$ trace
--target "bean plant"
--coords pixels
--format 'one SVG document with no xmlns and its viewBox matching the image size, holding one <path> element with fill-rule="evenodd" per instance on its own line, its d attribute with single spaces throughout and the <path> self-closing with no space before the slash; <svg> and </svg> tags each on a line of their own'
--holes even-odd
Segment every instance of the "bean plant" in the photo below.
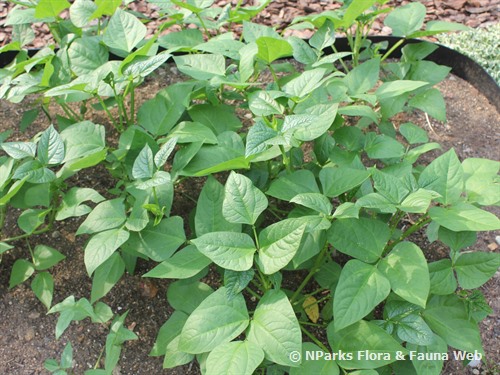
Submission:
<svg viewBox="0 0 500 375">
<path fill-rule="evenodd" d="M 160 329 L 150 356 L 164 356 L 163 368 L 173 368 L 196 360 L 203 374 L 350 374 L 439 374 L 450 346 L 468 360 L 484 356 L 478 325 L 491 311 L 478 288 L 492 278 L 500 264 L 499 253 L 470 250 L 479 231 L 500 230 L 500 220 L 483 207 L 500 205 L 499 162 L 480 158 L 460 159 L 452 148 L 428 163 L 421 163 L 421 156 L 441 146 L 429 140 L 426 130 L 410 122 L 400 123 L 397 114 L 419 110 L 440 121 L 446 121 L 445 101 L 436 86 L 451 70 L 424 59 L 437 47 L 425 41 L 403 46 L 401 60 L 387 59 L 404 40 L 460 29 L 460 25 L 438 22 L 424 24 L 425 7 L 417 2 L 392 9 L 379 0 L 347 0 L 339 9 L 298 18 L 283 32 L 251 21 L 270 1 L 251 6 L 213 7 L 214 0 L 154 0 L 160 16 L 155 34 L 146 39 L 148 16 L 130 11 L 127 0 L 16 0 L 5 24 L 13 26 L 13 41 L 1 48 L 0 52 L 17 51 L 14 60 L 0 71 L 0 97 L 17 103 L 34 93 L 37 107 L 26 112 L 21 125 L 25 128 L 41 109 L 51 125 L 29 141 L 8 141 L 9 133 L 2 133 L 0 165 L 0 230 L 7 215 L 17 215 L 18 234 L 0 236 L 0 253 L 26 248 L 26 256 L 16 260 L 11 271 L 10 288 L 25 282 L 34 274 L 30 287 L 50 313 L 59 313 L 55 336 L 59 338 L 73 321 L 88 318 L 99 324 L 114 319 L 106 342 L 104 367 L 90 370 L 88 374 L 111 374 L 119 359 L 122 344 L 137 337 L 123 326 L 126 315 L 118 316 L 102 300 L 126 273 L 134 273 L 139 258 L 151 265 L 144 278 L 170 279 L 166 299 L 175 311 Z M 76 235 L 85 237 L 84 266 L 93 283 L 90 297 L 77 300 L 72 295 L 53 306 L 54 281 L 48 270 L 66 257 L 61 251 L 39 244 L 32 249 L 30 243 L 62 221 L 82 217 Z M 161 89 L 152 99 L 136 104 L 135 89 L 166 62 L 173 64 L 187 79 Z M 105 192 L 70 182 L 73 175 L 86 173 L 99 165 L 106 167 L 116 186 Z M 372 44 L 367 37 L 374 20 L 384 12 L 384 22 L 401 41 L 389 50 L 382 44 Z M 33 39 L 32 22 L 48 24 L 55 43 L 32 54 L 25 48 Z M 172 208 L 185 186 L 201 186 L 201 190 L 188 192 L 195 206 L 190 215 Z M 418 242 L 414 233 L 425 234 L 429 242 L 440 241 L 449 251 L 442 260 Z M 71 368 L 71 344 L 59 362 L 48 359 L 46 369 L 61 373 Z M 336 51 L 335 38 L 339 32 L 347 34 L 350 52 Z M 110 123 L 96 125 L 88 108 L 106 113 Z M 309 41 L 291 35 L 294 29 L 314 30 Z M 110 130 L 118 137 L 112 145 L 105 139 Z M 53 114 L 58 105 L 65 115 Z"/>
</svg>

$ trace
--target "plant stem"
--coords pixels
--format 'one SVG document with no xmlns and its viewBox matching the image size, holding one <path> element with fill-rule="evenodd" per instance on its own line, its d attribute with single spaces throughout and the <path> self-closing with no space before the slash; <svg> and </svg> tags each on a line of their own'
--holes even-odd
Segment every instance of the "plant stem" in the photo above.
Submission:
<svg viewBox="0 0 500 375">
<path fill-rule="evenodd" d="M 74 122 L 78 122 L 77 121 L 70 112 L 63 104 L 64 103 L 59 103 L 60 106 L 68 117 L 69 118 Z"/>
<path fill-rule="evenodd" d="M 260 246 L 258 237 L 255 225 L 252 225 L 252 227 L 254 238 L 256 243 L 257 249 L 260 249 Z"/>
<path fill-rule="evenodd" d="M 278 81 L 278 78 L 274 69 L 270 63 L 268 66 L 271 73 L 273 77 L 274 82 L 275 82 L 278 87 L 279 90 L 281 90 L 281 87 Z"/>
<path fill-rule="evenodd" d="M 432 219 L 426 215 L 419 219 L 420 220 L 415 223 L 402 234 L 398 239 L 391 243 L 386 246 L 383 253 L 384 255 L 394 248 L 397 244 L 401 242 L 415 232 L 427 224 L 432 221 Z"/>
<path fill-rule="evenodd" d="M 399 41 L 395 43 L 393 47 L 392 47 L 385 53 L 381 59 L 381 62 L 388 58 L 400 45 L 404 43 L 406 39 L 400 39 Z"/>
<path fill-rule="evenodd" d="M 286 170 L 288 174 L 291 174 L 292 172 L 291 166 L 290 159 L 285 150 L 283 145 L 279 145 L 279 148 L 281 152 L 283 159 L 283 163 L 285 166 Z"/>
<path fill-rule="evenodd" d="M 247 287 L 249 286 L 245 287 L 245 290 L 250 294 L 257 299 L 261 300 L 261 296 L 259 295 L 255 292 L 249 287 Z"/>
<path fill-rule="evenodd" d="M 135 87 L 133 86 L 133 82 L 131 82 L 132 86 L 131 92 L 130 95 L 130 119 L 132 126 L 135 122 Z"/>
<path fill-rule="evenodd" d="M 324 328 L 325 326 L 325 324 L 311 323 L 313 322 L 301 321 L 299 319 L 299 323 L 301 324 L 315 327 L 319 327 Z"/>
<path fill-rule="evenodd" d="M 345 63 L 341 57 L 339 60 L 339 62 L 340 62 L 342 66 L 345 71 L 346 75 L 350 70 Z M 339 53 L 335 46 L 336 45 L 332 45 L 331 47 L 333 51 L 337 54 Z"/>
<path fill-rule="evenodd" d="M 301 325 L 300 327 L 303 333 L 307 336 L 318 346 L 324 351 L 329 353 L 329 349 L 324 346 L 316 337 L 305 328 Z"/>
<path fill-rule="evenodd" d="M 100 95 L 97 95 L 97 97 L 100 103 L 114 127 L 114 128 L 120 132 L 122 131 L 122 128 L 116 122 L 114 118 L 111 114 L 105 103 Z"/>
</svg>

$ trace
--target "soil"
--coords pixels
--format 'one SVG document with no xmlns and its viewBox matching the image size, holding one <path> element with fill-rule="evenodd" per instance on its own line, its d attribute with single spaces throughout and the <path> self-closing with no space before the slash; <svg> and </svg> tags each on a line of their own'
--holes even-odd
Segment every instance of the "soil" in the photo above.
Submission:
<svg viewBox="0 0 500 375">
<path fill-rule="evenodd" d="M 94 367 L 104 347 L 109 326 L 90 323 L 88 319 L 77 323 L 73 322 L 58 342 L 54 335 L 57 315 L 46 315 L 46 310 L 33 294 L 27 282 L 11 290 L 7 289 L 10 271 L 15 260 L 28 254 L 26 242 L 18 242 L 14 250 L 4 255 L 0 264 L 0 374 L 47 374 L 42 365 L 46 358 L 59 358 L 66 343 L 71 342 L 74 349 L 74 372 L 80 374 Z M 171 370 L 162 370 L 162 359 L 148 356 L 159 329 L 173 312 L 165 298 L 169 280 L 146 281 L 140 277 L 154 265 L 139 261 L 136 275 L 125 275 L 103 300 L 116 314 L 129 311 L 125 325 L 138 335 L 138 340 L 125 343 L 119 365 L 113 374 L 200 374 L 197 364 L 190 364 Z M 444 123 L 426 119 L 423 113 L 417 111 L 399 119 L 401 123 L 411 121 L 429 130 L 430 139 L 441 144 L 444 151 L 454 146 L 461 160 L 468 157 L 480 157 L 499 160 L 500 114 L 478 91 L 465 81 L 451 75 L 439 87 L 443 93 L 447 104 L 448 121 Z M 67 256 L 65 260 L 50 270 L 55 280 L 54 305 L 72 294 L 77 299 L 90 296 L 91 282 L 83 266 L 83 249 L 87 238 L 80 236 L 75 238 L 74 233 L 83 219 L 71 219 L 59 224 L 52 232 L 30 240 L 31 247 L 42 244 L 56 248 Z M 479 369 L 465 368 L 457 361 L 448 361 L 443 371 L 445 375 L 497 374 L 500 366 L 500 349 L 498 345 L 500 337 L 500 271 L 481 288 L 494 312 L 480 324 L 487 362 Z M 499 1 L 481 1 L 435 0 L 424 2 L 438 17 L 450 17 L 452 9 L 467 14 L 477 20 L 477 16 L 483 14 L 497 18 Z M 160 69 L 141 87 L 137 99 L 139 103 L 151 98 L 157 91 L 180 78 L 175 68 Z M 275 13 L 286 21 L 288 12 L 277 6 L 288 6 L 288 10 L 308 12 L 319 4 L 331 5 L 329 1 L 278 1 L 262 17 L 263 23 L 276 23 Z M 92 187 L 105 196 L 114 183 L 105 168 L 98 167 L 78 175 L 77 185 Z M 24 111 L 30 106 L 25 103 L 16 105 L 0 100 L 0 132 L 8 129 L 17 129 Z M 424 233 L 416 233 L 410 239 L 426 250 L 428 257 L 436 259 L 446 255 L 446 250 L 438 243 L 429 244 Z M 194 205 L 182 192 L 191 192 L 190 186 L 180 190 L 172 214 L 182 216 L 187 224 Z M 482 233 L 470 250 L 499 251 L 495 238 L 500 235 L 498 231 Z M 10 140 L 27 140 L 49 125 L 48 120 L 41 115 L 25 133 L 16 130 Z M 213 269 L 202 281 L 215 286 L 219 281 L 219 275 Z M 8 234 L 14 233 L 14 214 L 6 224 Z M 93 116 L 94 122 L 106 124 L 105 117 L 98 113 Z M 114 137 L 113 131 L 107 131 L 108 137 Z M 500 216 L 500 209 L 495 209 L 494 213 Z M 481 8 L 484 12 L 470 12 Z M 5 5 L 0 3 L 0 12 Z M 427 161 L 433 155 L 426 155 Z M 192 192 L 195 199 L 198 192 Z M 449 9 L 448 16 L 443 13 Z"/>
</svg>

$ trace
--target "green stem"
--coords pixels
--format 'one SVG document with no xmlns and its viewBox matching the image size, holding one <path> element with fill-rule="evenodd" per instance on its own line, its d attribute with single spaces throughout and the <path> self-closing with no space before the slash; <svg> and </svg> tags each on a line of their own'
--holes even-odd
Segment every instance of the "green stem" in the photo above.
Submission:
<svg viewBox="0 0 500 375">
<path fill-rule="evenodd" d="M 329 349 L 325 346 L 311 333 L 304 327 L 301 325 L 300 327 L 303 333 L 307 336 L 319 347 L 324 351 L 329 353 Z"/>
<path fill-rule="evenodd" d="M 381 59 L 381 62 L 388 58 L 398 47 L 404 43 L 406 39 L 401 39 L 396 43 L 395 43 L 393 47 L 392 47 L 385 53 Z"/>
<path fill-rule="evenodd" d="M 420 229 L 427 224 L 433 220 L 430 217 L 424 216 L 404 232 L 398 239 L 391 243 L 387 245 L 385 249 L 384 250 L 383 255 L 387 254 L 388 252 L 394 248 L 397 244 L 401 242 L 412 234 Z"/>
<path fill-rule="evenodd" d="M 343 68 L 344 69 L 346 74 L 350 71 L 350 70 L 341 57 L 338 61 L 340 62 Z M 332 45 L 331 47 L 333 51 L 337 54 L 339 53 L 335 46 L 336 45 Z"/>
<path fill-rule="evenodd" d="M 48 224 L 47 226 L 43 228 L 38 230 L 31 233 L 26 233 L 22 235 L 11 237 L 3 239 L 0 240 L 2 242 L 8 242 L 15 241 L 26 238 L 30 236 L 36 235 L 44 233 L 48 231 L 52 228 L 52 225 Z"/>
<path fill-rule="evenodd" d="M 324 328 L 325 326 L 325 324 L 311 323 L 313 322 L 301 321 L 299 319 L 299 323 L 302 325 L 306 325 L 316 327 Z"/>
<path fill-rule="evenodd" d="M 245 290 L 251 295 L 257 299 L 261 300 L 261 296 L 260 296 L 249 287 L 245 287 Z"/>
<path fill-rule="evenodd" d="M 270 288 L 268 283 L 265 277 L 262 273 L 258 267 L 257 270 L 257 276 L 261 283 L 264 289 L 264 292 L 268 291 Z"/>
<path fill-rule="evenodd" d="M 7 210 L 7 205 L 4 205 L 0 206 L 0 234 L 2 233 L 3 227 L 5 222 Z"/>
<path fill-rule="evenodd" d="M 119 131 L 120 132 L 122 131 L 121 126 L 119 126 L 116 122 L 114 118 L 111 114 L 105 103 L 100 95 L 97 95 L 97 97 L 100 103 L 107 115 L 115 129 Z"/>
<path fill-rule="evenodd" d="M 199 14 L 200 13 L 196 13 L 196 16 L 200 22 L 201 25 L 204 30 L 205 33 L 208 38 L 210 37 L 209 31 L 206 26 L 203 20 Z"/>
<path fill-rule="evenodd" d="M 300 294 L 309 281 L 314 275 L 316 273 L 319 271 L 321 263 L 322 263 L 328 249 L 328 245 L 325 245 L 316 259 L 316 260 L 313 266 L 308 274 L 304 279 L 297 290 L 295 291 L 290 300 L 290 303 L 294 304 L 294 302 Z"/>
<path fill-rule="evenodd" d="M 255 225 L 252 225 L 252 229 L 254 237 L 256 243 L 257 249 L 260 249 L 260 246 L 258 237 Z"/>
<path fill-rule="evenodd" d="M 255 286 L 263 293 L 265 293 L 265 290 L 261 284 L 254 279 L 253 280 L 252 278 L 251 283 Z"/>
<path fill-rule="evenodd" d="M 63 104 L 64 103 L 59 103 L 60 106 L 63 110 L 68 118 L 72 120 L 74 122 L 78 122 L 71 113 Z"/>
<path fill-rule="evenodd" d="M 283 163 L 285 166 L 286 170 L 288 174 L 291 174 L 292 172 L 291 166 L 290 159 L 285 150 L 283 145 L 279 145 L 279 148 L 281 152 L 283 159 Z"/>
<path fill-rule="evenodd" d="M 133 85 L 133 81 L 132 83 L 132 87 L 130 95 L 130 119 L 132 126 L 135 122 L 135 88 Z"/>
<path fill-rule="evenodd" d="M 274 69 L 270 63 L 268 66 L 271 73 L 273 77 L 274 82 L 275 82 L 278 87 L 279 90 L 281 90 L 281 87 L 278 81 L 278 78 Z"/>
</svg>

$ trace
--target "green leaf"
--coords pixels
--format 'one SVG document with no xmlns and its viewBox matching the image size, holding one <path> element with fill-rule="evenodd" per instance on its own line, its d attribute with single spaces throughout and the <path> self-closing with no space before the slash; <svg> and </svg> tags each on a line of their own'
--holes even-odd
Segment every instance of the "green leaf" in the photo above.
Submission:
<svg viewBox="0 0 500 375">
<path fill-rule="evenodd" d="M 429 206 L 432 200 L 439 197 L 438 193 L 424 189 L 418 189 L 418 190 L 409 194 L 401 203 L 398 207 L 401 211 L 412 213 L 426 213 Z"/>
<path fill-rule="evenodd" d="M 36 296 L 43 304 L 47 309 L 51 309 L 50 308 L 52 301 L 54 286 L 54 282 L 52 276 L 47 272 L 43 272 L 36 274 L 31 283 L 31 288 Z"/>
<path fill-rule="evenodd" d="M 191 314 L 207 297 L 213 293 L 212 288 L 206 284 L 196 281 L 191 283 L 187 283 L 182 280 L 181 281 L 177 281 L 171 284 L 167 290 L 167 301 L 175 310 L 179 310 L 187 314 Z"/>
<path fill-rule="evenodd" d="M 293 50 L 291 45 L 286 41 L 282 39 L 278 39 L 273 37 L 264 36 L 260 37 L 255 41 L 258 47 L 258 52 L 257 57 L 263 60 L 269 64 L 278 59 L 284 57 L 288 57 L 293 54 Z"/>
<path fill-rule="evenodd" d="M 342 270 L 338 284 L 335 290 L 335 297 L 333 303 L 335 331 L 338 331 L 358 321 L 364 317 L 389 295 L 391 286 L 389 280 L 375 267 L 357 260 L 350 260 Z"/>
<path fill-rule="evenodd" d="M 283 91 L 292 97 L 297 98 L 302 98 L 311 93 L 315 90 L 322 84 L 326 69 L 320 68 L 309 70 L 305 71 L 297 77 L 291 80 L 283 86 Z"/>
<path fill-rule="evenodd" d="M 326 215 L 330 215 L 333 208 L 333 206 L 329 199 L 323 195 L 318 193 L 303 193 L 295 196 L 290 202 L 299 204 L 305 207 L 311 208 L 313 210 Z"/>
<path fill-rule="evenodd" d="M 11 157 L 16 160 L 20 160 L 27 157 L 31 158 L 35 157 L 36 149 L 36 144 L 32 142 L 4 142 L 6 143 L 1 143 L 0 147 Z"/>
<path fill-rule="evenodd" d="M 78 76 L 91 73 L 95 70 L 103 65 L 108 61 L 109 55 L 107 48 L 100 43 L 100 38 L 85 37 L 77 39 L 71 43 L 67 51 L 67 54 L 70 61 L 71 70 Z"/>
<path fill-rule="evenodd" d="M 382 134 L 380 135 L 366 137 L 366 142 L 364 148 L 369 158 L 374 159 L 381 159 L 398 158 L 402 157 L 405 153 L 405 149 L 403 145 L 393 138 Z"/>
<path fill-rule="evenodd" d="M 210 352 L 207 358 L 206 367 L 206 374 L 209 375 L 231 374 L 246 375 L 252 375 L 261 362 L 264 360 L 264 353 L 260 347 L 252 342 L 244 341 L 235 341 L 220 345 Z"/>
<path fill-rule="evenodd" d="M 242 123 L 235 114 L 235 108 L 228 105 L 219 105 L 215 106 L 207 103 L 191 106 L 188 111 L 190 117 L 195 121 L 203 124 L 211 128 L 213 132 L 217 135 L 227 131 L 236 131 L 242 127 Z"/>
<path fill-rule="evenodd" d="M 444 227 L 439 226 L 437 234 L 439 240 L 448 246 L 453 250 L 457 252 L 462 249 L 469 247 L 476 243 L 477 239 L 477 232 L 466 231 L 458 232 L 452 231 Z"/>
<path fill-rule="evenodd" d="M 34 265 L 30 262 L 24 259 L 17 259 L 14 263 L 12 267 L 9 283 L 9 287 L 10 289 L 20 284 L 28 279 L 33 274 L 35 270 Z"/>
<path fill-rule="evenodd" d="M 380 101 L 381 100 L 395 97 L 415 90 L 423 86 L 428 85 L 428 82 L 421 81 L 403 80 L 394 80 L 396 81 L 385 82 L 380 85 L 377 89 L 375 93 Z"/>
<path fill-rule="evenodd" d="M 37 209 L 27 209 L 21 213 L 21 214 L 18 218 L 17 223 L 20 229 L 24 231 L 27 234 L 31 234 L 39 227 L 44 223 L 45 219 L 49 212 L 49 210 Z"/>
<path fill-rule="evenodd" d="M 158 42 L 160 46 L 168 50 L 180 49 L 183 50 L 190 50 L 196 47 L 201 43 L 203 43 L 203 33 L 198 29 L 184 29 L 174 33 L 170 33 L 163 35 L 158 38 Z"/>
<path fill-rule="evenodd" d="M 447 344 L 459 350 L 470 352 L 478 351 L 484 353 L 482 347 L 480 334 L 477 325 L 470 320 L 468 314 L 464 301 L 455 295 L 450 295 L 446 296 L 432 296 L 429 300 L 426 308 L 423 312 L 423 318 L 434 332 L 446 341 Z"/>
<path fill-rule="evenodd" d="M 156 168 L 161 169 L 164 165 L 173 151 L 177 142 L 177 137 L 176 139 L 175 137 L 170 139 L 162 145 L 160 149 L 156 154 L 154 157 L 154 161 Z"/>
<path fill-rule="evenodd" d="M 179 349 L 180 338 L 180 334 L 173 339 L 173 340 L 169 342 L 166 348 L 164 361 L 163 364 L 163 368 L 172 368 L 186 364 L 192 361 L 196 357 L 192 354 L 186 353 Z"/>
<path fill-rule="evenodd" d="M 345 77 L 343 81 L 348 88 L 348 91 L 351 96 L 353 95 L 366 93 L 369 90 L 376 84 L 379 78 L 380 64 L 380 58 L 375 58 L 367 61 L 352 69 Z"/>
<path fill-rule="evenodd" d="M 60 164 L 64 159 L 65 153 L 64 144 L 61 137 L 52 124 L 48 129 L 43 132 L 38 143 L 37 148 L 37 156 L 40 162 L 45 165 L 53 165 Z"/>
<path fill-rule="evenodd" d="M 454 275 L 451 260 L 449 259 L 445 259 L 434 262 L 428 264 L 430 279 L 430 293 L 437 295 L 446 295 L 454 293 L 457 287 L 457 282 Z"/>
<path fill-rule="evenodd" d="M 131 14 L 118 8 L 112 16 L 103 34 L 103 41 L 108 47 L 122 51 L 129 52 L 143 40 L 147 32 L 146 26 L 143 25 L 138 18 Z"/>
<path fill-rule="evenodd" d="M 338 332 L 334 328 L 335 321 L 329 325 L 327 330 L 328 340 L 333 352 L 353 353 L 352 359 L 341 359 L 337 360 L 338 365 L 345 369 L 372 369 L 381 367 L 395 361 L 397 352 L 407 353 L 406 349 L 401 346 L 394 338 L 374 323 L 362 320 Z M 370 353 L 383 353 L 382 358 L 373 360 L 366 356 Z"/>
<path fill-rule="evenodd" d="M 153 175 L 155 167 L 153 157 L 153 153 L 150 147 L 146 144 L 137 157 L 134 162 L 132 170 L 132 176 L 136 179 L 147 178 L 151 178 Z"/>
<path fill-rule="evenodd" d="M 345 167 L 324 167 L 319 174 L 319 178 L 322 186 L 323 192 L 327 197 L 335 197 L 339 195 L 355 188 L 362 184 L 370 176 L 370 172 L 366 170 L 362 170 Z"/>
<path fill-rule="evenodd" d="M 262 230 L 259 234 L 259 242 L 260 248 L 258 254 L 258 264 L 263 273 L 269 275 L 273 274 L 287 265 L 295 255 L 299 248 L 300 244 L 305 228 L 305 224 L 298 226 L 294 219 L 289 219 L 278 222 L 271 225 Z"/>
<path fill-rule="evenodd" d="M 415 314 L 411 314 L 400 318 L 402 319 L 397 319 L 397 334 L 400 339 L 409 343 L 420 345 L 428 345 L 433 343 L 434 339 L 434 335 L 428 326 L 425 322 L 419 315 Z"/>
<path fill-rule="evenodd" d="M 187 320 L 181 332 L 179 344 L 179 349 L 189 353 L 197 354 L 211 351 L 221 344 L 229 342 L 235 338 L 245 330 L 249 323 L 248 313 L 243 296 L 239 295 L 231 300 L 227 299 L 225 287 L 221 287 L 205 299 L 191 314 Z"/>
<path fill-rule="evenodd" d="M 182 143 L 201 142 L 205 144 L 217 144 L 218 142 L 216 135 L 212 131 L 209 127 L 197 122 L 192 122 L 184 121 L 178 124 L 170 133 L 169 136 L 177 137 L 178 143 Z"/>
<path fill-rule="evenodd" d="M 386 245 L 391 236 L 388 226 L 382 222 L 374 219 L 362 218 L 357 219 L 353 218 L 335 220 L 328 232 L 328 241 L 337 249 L 341 252 L 366 262 L 373 263 L 379 260 Z"/>
<path fill-rule="evenodd" d="M 389 200 L 391 203 L 396 204 L 400 203 L 410 192 L 410 187 L 406 186 L 403 176 L 397 177 L 392 174 L 377 170 L 372 171 L 372 176 L 374 183 L 374 187 L 377 191 L 379 193 Z"/>
<path fill-rule="evenodd" d="M 224 219 L 222 213 L 222 209 L 224 197 L 224 187 L 213 176 L 209 176 L 199 196 L 196 208 L 195 223 L 196 234 L 198 237 L 204 234 L 212 232 L 228 231 L 233 232 L 241 232 L 241 224 L 231 223 Z"/>
<path fill-rule="evenodd" d="M 401 124 L 399 128 L 399 132 L 405 137 L 409 144 L 413 144 L 424 143 L 428 142 L 428 136 L 426 131 L 420 127 L 410 122 Z"/>
<path fill-rule="evenodd" d="M 63 220 L 70 217 L 78 217 L 86 214 L 90 212 L 91 208 L 86 205 L 80 204 L 89 200 L 95 203 L 98 203 L 106 199 L 93 189 L 89 188 L 83 188 L 73 187 L 65 194 L 58 211 L 56 216 L 56 220 Z"/>
<path fill-rule="evenodd" d="M 299 367 L 294 367 L 290 368 L 289 375 L 302 375 L 306 374 L 325 375 L 336 375 L 340 374 L 338 366 L 335 361 L 328 359 L 329 353 L 324 352 L 320 347 L 310 342 L 303 342 L 302 347 L 301 356 L 302 362 Z M 316 360 L 307 359 L 313 352 Z"/>
<path fill-rule="evenodd" d="M 295 367 L 299 365 L 290 359 L 290 353 L 301 350 L 301 332 L 300 327 L 292 307 L 287 297 L 283 291 L 279 290 L 271 290 L 266 292 L 259 302 L 253 316 L 247 338 L 249 342 L 255 343 L 264 351 L 266 359 L 281 365 Z"/>
<path fill-rule="evenodd" d="M 45 270 L 57 264 L 62 260 L 66 258 L 65 256 L 56 250 L 48 246 L 42 245 L 37 245 L 34 250 L 33 257 L 34 266 L 37 271 Z"/>
<path fill-rule="evenodd" d="M 259 116 L 268 116 L 276 114 L 282 114 L 284 110 L 284 107 L 276 101 L 272 94 L 267 91 L 261 90 L 255 92 L 248 95 L 248 104 L 250 109 L 254 115 Z"/>
<path fill-rule="evenodd" d="M 104 126 L 95 124 L 89 121 L 84 121 L 72 125 L 68 127 L 61 132 L 61 137 L 64 143 L 66 150 L 64 162 L 81 158 L 85 156 L 92 155 L 106 148 L 105 137 L 105 130 Z"/>
<path fill-rule="evenodd" d="M 332 21 L 327 19 L 312 36 L 309 41 L 309 44 L 316 49 L 320 51 L 327 47 L 329 47 L 334 44 L 335 40 L 335 26 Z"/>
<path fill-rule="evenodd" d="M 123 70 L 123 76 L 134 77 L 134 78 L 139 77 L 143 78 L 146 77 L 156 70 L 168 60 L 172 55 L 166 51 L 164 51 L 152 56 L 138 56 L 133 59 L 130 63 L 126 64 Z"/>
<path fill-rule="evenodd" d="M 423 25 L 426 12 L 426 9 L 424 5 L 418 2 L 414 2 L 397 8 L 390 13 L 384 20 L 384 24 L 392 29 L 392 35 L 396 36 L 405 37 L 416 31 L 420 30 Z"/>
<path fill-rule="evenodd" d="M 130 240 L 126 243 L 126 247 L 146 256 L 157 262 L 163 261 L 169 258 L 180 246 L 184 244 L 186 239 L 184 229 L 184 224 L 182 218 L 178 216 L 173 216 L 163 219 L 157 226 L 152 223 L 138 233 L 131 233 Z"/>
<path fill-rule="evenodd" d="M 500 204 L 500 193 L 498 175 L 500 167 L 500 162 L 492 160 L 477 158 L 469 158 L 463 161 L 462 166 L 464 171 L 465 183 L 465 188 L 467 195 L 467 201 L 472 203 L 476 202 L 481 205 L 496 205 Z"/>
<path fill-rule="evenodd" d="M 95 270 L 98 267 L 103 263 L 122 245 L 129 239 L 129 232 L 122 229 L 111 229 L 94 235 L 86 245 L 84 259 L 86 268 L 89 275 L 91 275 Z"/>
<path fill-rule="evenodd" d="M 66 8 L 70 7 L 70 3 L 65 0 L 39 0 L 39 1 L 35 8 L 35 17 L 39 19 L 49 17 L 56 17 Z"/>
<path fill-rule="evenodd" d="M 239 272 L 225 269 L 224 272 L 224 287 L 226 288 L 226 292 L 228 300 L 231 300 L 242 291 L 245 289 L 248 284 L 253 278 L 255 273 L 253 269 L 250 269 L 246 271 Z"/>
<path fill-rule="evenodd" d="M 303 169 L 280 177 L 273 181 L 266 193 L 268 195 L 282 200 L 289 201 L 298 194 L 307 193 L 320 193 L 314 174 L 311 171 Z"/>
<path fill-rule="evenodd" d="M 89 0 L 75 0 L 75 2 L 71 5 L 69 10 L 70 14 L 70 19 L 73 24 L 78 27 L 82 28 L 86 26 L 92 18 L 92 16 L 98 7 L 93 1 Z"/>
<path fill-rule="evenodd" d="M 26 182 L 42 184 L 40 183 L 52 182 L 56 177 L 53 171 L 43 166 L 43 164 L 37 160 L 32 160 L 22 164 L 16 169 L 12 178 L 15 179 L 22 180 L 26 178 Z M 15 188 L 19 188 L 22 186 L 16 185 L 14 188 L 14 184 L 8 192 L 15 191 Z M 5 196 L 12 197 L 15 193 L 11 194 L 13 195 L 8 194 Z M 20 185 L 25 182 L 23 180 Z M 3 199 L 7 199 L 4 196 Z"/>
<path fill-rule="evenodd" d="M 426 259 L 420 248 L 416 245 L 410 242 L 402 242 L 397 244 L 391 252 L 378 264 L 378 268 L 382 273 L 390 282 L 392 290 L 398 295 L 404 299 L 419 306 L 425 307 L 430 288 L 430 281 L 428 268 Z"/>
<path fill-rule="evenodd" d="M 125 264 L 119 253 L 115 252 L 103 263 L 96 269 L 92 280 L 91 303 L 95 302 L 107 294 L 120 279 L 125 271 Z"/>
<path fill-rule="evenodd" d="M 441 93 L 438 89 L 433 88 L 416 95 L 408 102 L 409 106 L 417 108 L 428 114 L 436 119 L 440 121 L 446 121 L 446 104 L 443 97 Z"/>
<path fill-rule="evenodd" d="M 442 196 L 436 200 L 438 203 L 449 204 L 456 202 L 459 198 L 464 188 L 463 169 L 457 156 L 454 150 L 450 148 L 450 150 L 432 161 L 421 173 L 418 182 L 420 187 L 437 192 Z"/>
<path fill-rule="evenodd" d="M 236 173 L 232 171 L 226 182 L 225 189 L 225 196 L 223 202 L 222 212 L 225 219 L 232 223 L 248 224 L 253 225 L 259 216 L 268 206 L 268 201 L 264 194 L 256 187 L 253 184 L 251 180 L 243 175 Z"/>
<path fill-rule="evenodd" d="M 164 261 L 142 276 L 144 277 L 157 278 L 186 279 L 194 276 L 207 267 L 212 261 L 200 252 L 192 244 L 175 253 L 171 258 Z"/>
<path fill-rule="evenodd" d="M 426 354 L 431 355 L 435 353 L 448 353 L 448 348 L 446 342 L 440 337 L 434 334 L 432 343 L 428 345 L 416 345 L 411 343 L 407 343 L 407 347 L 410 352 L 410 358 L 417 373 L 417 375 L 440 375 L 444 361 L 442 360 L 426 360 Z"/>
<path fill-rule="evenodd" d="M 158 356 L 165 355 L 166 350 L 167 346 L 174 338 L 180 334 L 183 327 L 188 317 L 188 315 L 182 311 L 176 310 L 161 327 L 158 332 L 157 338 L 148 356 Z"/>
<path fill-rule="evenodd" d="M 91 234 L 119 227 L 126 221 L 125 207 L 123 202 L 123 198 L 116 198 L 116 199 L 104 201 L 98 204 L 87 217 L 85 221 L 81 224 L 76 233 L 76 235 L 87 234 Z"/>
<path fill-rule="evenodd" d="M 249 235 L 243 233 L 227 232 L 210 232 L 190 241 L 198 248 L 199 251 L 218 265 L 226 269 L 237 271 L 244 271 L 250 269 L 253 264 L 253 255 L 256 250 L 253 240 Z"/>
<path fill-rule="evenodd" d="M 312 64 L 316 61 L 318 57 L 312 48 L 308 44 L 305 40 L 295 36 L 291 36 L 286 39 L 292 47 L 293 51 L 293 55 L 294 59 L 303 64 Z"/>
<path fill-rule="evenodd" d="M 433 221 L 444 227 L 453 231 L 483 231 L 496 230 L 500 229 L 500 220 L 493 214 L 466 203 L 459 203 L 448 207 L 433 207 L 429 210 L 429 214 Z"/>
<path fill-rule="evenodd" d="M 216 76 L 225 76 L 225 58 L 223 55 L 215 54 L 192 54 L 194 55 L 176 56 L 175 55 L 174 60 L 179 71 L 193 78 L 200 80 L 208 80 Z"/>
<path fill-rule="evenodd" d="M 97 10 L 93 13 L 91 17 L 92 19 L 97 18 L 99 18 L 104 15 L 112 15 L 114 14 L 116 9 L 121 5 L 122 1 L 123 0 L 95 0 L 95 4 L 98 6 Z"/>
<path fill-rule="evenodd" d="M 500 266 L 500 254 L 496 253 L 476 252 L 472 253 L 464 253 L 459 256 L 454 265 L 454 266 L 460 286 L 464 289 L 471 289 L 478 288 L 489 280 L 496 272 Z"/>
</svg>

